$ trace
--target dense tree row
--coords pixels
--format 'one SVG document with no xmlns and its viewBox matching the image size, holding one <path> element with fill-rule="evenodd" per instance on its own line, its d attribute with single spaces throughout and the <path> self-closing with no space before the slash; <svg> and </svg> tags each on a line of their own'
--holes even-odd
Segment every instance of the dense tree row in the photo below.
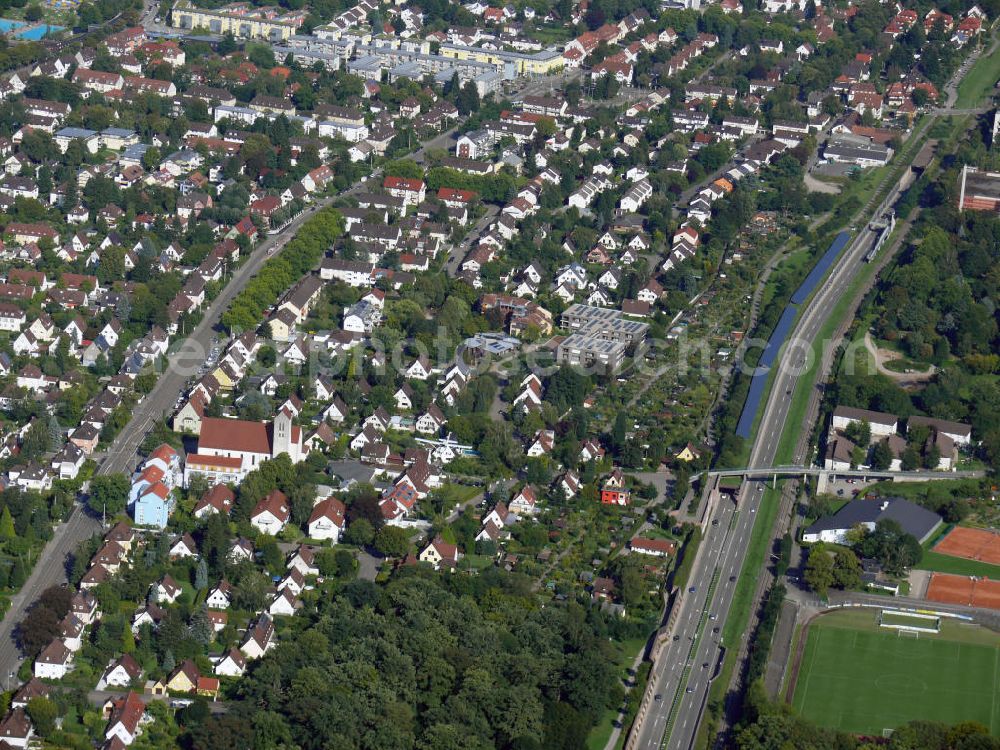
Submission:
<svg viewBox="0 0 1000 750">
<path fill-rule="evenodd" d="M 287 243 L 280 254 L 269 259 L 258 274 L 236 298 L 223 316 L 223 324 L 231 330 L 252 330 L 260 326 L 265 309 L 276 302 L 279 296 L 295 283 L 314 270 L 327 250 L 343 232 L 343 221 L 335 209 L 327 209 L 308 219 L 297 232 L 295 238 Z"/>
</svg>

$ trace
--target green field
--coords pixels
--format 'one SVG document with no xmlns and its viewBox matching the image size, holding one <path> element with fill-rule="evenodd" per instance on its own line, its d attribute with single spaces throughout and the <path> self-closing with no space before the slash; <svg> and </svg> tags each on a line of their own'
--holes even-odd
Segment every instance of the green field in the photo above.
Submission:
<svg viewBox="0 0 1000 750">
<path fill-rule="evenodd" d="M 797 713 L 819 725 L 859 734 L 880 735 L 884 728 L 893 728 L 917 719 L 953 723 L 969 720 L 983 723 L 995 735 L 1000 734 L 1000 636 L 976 626 L 944 619 L 940 635 L 921 634 L 919 638 L 905 637 L 877 627 L 878 610 L 869 609 L 835 612 L 816 619 L 810 627 L 792 704 Z"/>
<path fill-rule="evenodd" d="M 966 75 L 959 86 L 956 104 L 957 108 L 966 108 L 978 106 L 992 90 L 1000 75 L 1000 47 L 990 55 L 981 57 L 973 66 Z"/>
<path fill-rule="evenodd" d="M 924 570 L 959 575 L 985 577 L 994 580 L 1000 580 L 1000 566 L 975 560 L 948 555 L 931 551 L 925 551 L 921 560 L 915 567 Z"/>
</svg>

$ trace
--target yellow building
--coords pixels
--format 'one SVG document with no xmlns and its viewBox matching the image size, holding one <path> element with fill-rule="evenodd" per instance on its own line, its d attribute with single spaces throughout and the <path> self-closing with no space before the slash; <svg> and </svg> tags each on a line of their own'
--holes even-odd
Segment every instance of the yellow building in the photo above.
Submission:
<svg viewBox="0 0 1000 750">
<path fill-rule="evenodd" d="M 518 76 L 544 75 L 558 71 L 564 67 L 564 59 L 559 51 L 553 47 L 536 53 L 527 54 L 502 50 L 491 50 L 462 45 L 445 44 L 440 46 L 440 54 L 445 57 L 460 60 L 469 60 L 501 67 Z"/>
<path fill-rule="evenodd" d="M 677 459 L 682 461 L 689 462 L 696 460 L 701 457 L 701 453 L 689 442 L 676 456 Z"/>
<path fill-rule="evenodd" d="M 196 7 L 186 0 L 180 0 L 173 6 L 171 24 L 175 28 L 187 31 L 200 31 L 219 35 L 230 33 L 236 38 L 247 39 L 259 38 L 274 42 L 285 41 L 295 34 L 304 17 L 293 14 L 272 18 L 246 9 L 241 5 L 210 10 Z"/>
<path fill-rule="evenodd" d="M 225 391 L 232 391 L 238 379 L 234 375 L 231 374 L 228 367 L 223 366 L 219 366 L 212 372 L 212 376 L 216 379 L 221 389 Z"/>
<path fill-rule="evenodd" d="M 195 691 L 200 675 L 197 668 L 191 660 L 185 660 L 181 665 L 177 666 L 168 678 L 166 682 L 167 689 L 172 692 L 183 693 L 190 693 Z"/>
</svg>

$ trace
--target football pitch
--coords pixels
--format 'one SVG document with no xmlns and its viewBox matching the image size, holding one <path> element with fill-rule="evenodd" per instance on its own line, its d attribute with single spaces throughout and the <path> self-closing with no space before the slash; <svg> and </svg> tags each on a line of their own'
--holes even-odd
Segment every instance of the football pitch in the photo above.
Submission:
<svg viewBox="0 0 1000 750">
<path fill-rule="evenodd" d="M 833 612 L 819 617 L 811 622 L 794 690 L 793 707 L 803 717 L 819 725 L 858 734 L 881 736 L 882 731 L 917 719 L 954 723 L 970 719 L 989 727 L 992 734 L 1000 734 L 1000 636 L 980 627 L 944 619 L 941 634 L 921 634 L 916 638 L 878 627 L 878 609 Z"/>
</svg>

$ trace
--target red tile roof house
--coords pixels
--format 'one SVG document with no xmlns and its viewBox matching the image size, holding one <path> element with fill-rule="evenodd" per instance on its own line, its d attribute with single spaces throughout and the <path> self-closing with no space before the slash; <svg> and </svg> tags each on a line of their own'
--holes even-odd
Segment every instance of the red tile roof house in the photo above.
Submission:
<svg viewBox="0 0 1000 750">
<path fill-rule="evenodd" d="M 251 514 L 250 523 L 262 533 L 266 534 L 275 535 L 281 531 L 290 519 L 290 506 L 287 498 L 280 490 L 272 490 L 267 496 L 259 501 Z"/>
<path fill-rule="evenodd" d="M 201 519 L 213 513 L 219 513 L 228 517 L 235 500 L 235 495 L 231 489 L 223 484 L 217 484 L 209 490 L 200 498 L 193 511 L 195 517 Z"/>
<path fill-rule="evenodd" d="M 26 748 L 34 734 L 32 723 L 24 708 L 16 708 L 0 721 L 0 747 Z"/>
<path fill-rule="evenodd" d="M 458 561 L 461 556 L 456 545 L 444 542 L 440 537 L 436 537 L 419 555 L 420 562 L 427 562 L 433 565 L 436 571 L 443 567 L 453 569 L 457 566 Z"/>
<path fill-rule="evenodd" d="M 323 540 L 329 539 L 337 543 L 345 527 L 345 507 L 343 502 L 337 498 L 331 496 L 319 502 L 314 507 L 308 523 L 308 534 L 311 539 Z"/>
<path fill-rule="evenodd" d="M 268 219 L 279 209 L 282 207 L 280 199 L 275 196 L 266 196 L 252 202 L 249 208 L 252 214 L 256 214 Z"/>
<path fill-rule="evenodd" d="M 631 550 L 637 553 L 661 557 L 667 557 L 673 555 L 676 551 L 677 545 L 673 542 L 665 540 L 640 537 L 631 538 L 629 545 Z"/>
<path fill-rule="evenodd" d="M 131 745 L 141 732 L 141 726 L 145 715 L 146 705 L 137 693 L 129 692 L 126 696 L 109 701 L 110 714 L 108 726 L 105 733 L 105 738 L 110 741 L 115 737 L 125 745 Z"/>
<path fill-rule="evenodd" d="M 426 197 L 426 185 L 422 180 L 389 176 L 384 179 L 383 187 L 391 196 L 402 198 L 405 205 L 417 205 L 423 202 Z"/>
</svg>

